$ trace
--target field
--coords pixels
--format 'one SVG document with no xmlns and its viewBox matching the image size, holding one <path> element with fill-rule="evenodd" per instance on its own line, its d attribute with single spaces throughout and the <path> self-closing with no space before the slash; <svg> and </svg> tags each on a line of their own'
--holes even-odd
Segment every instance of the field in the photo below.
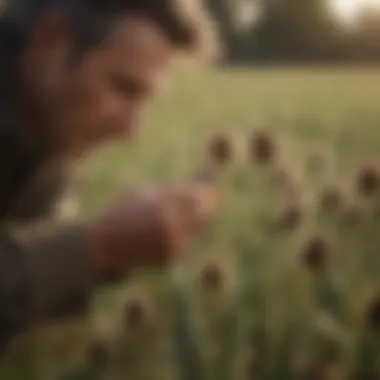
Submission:
<svg viewBox="0 0 380 380">
<path fill-rule="evenodd" d="M 104 291 L 95 298 L 93 316 L 77 327 L 77 323 L 51 331 L 38 332 L 17 347 L 4 367 L 1 379 L 83 380 L 88 379 L 180 380 L 311 379 L 329 380 L 354 379 L 380 380 L 380 252 L 380 237 L 376 226 L 380 221 L 380 174 L 376 155 L 380 153 L 380 85 L 380 72 L 370 69 L 256 69 L 177 74 L 173 88 L 156 101 L 136 142 L 128 146 L 124 142 L 105 149 L 89 159 L 83 169 L 88 178 L 80 203 L 82 212 L 87 214 L 99 209 L 123 186 L 137 186 L 174 180 L 183 181 L 200 168 L 212 168 L 218 176 L 218 186 L 223 201 L 217 217 L 189 258 L 168 273 L 135 273 L 124 287 Z M 209 153 L 210 141 L 222 146 L 224 162 L 214 163 Z M 87 336 L 99 343 L 94 347 Z"/>
</svg>

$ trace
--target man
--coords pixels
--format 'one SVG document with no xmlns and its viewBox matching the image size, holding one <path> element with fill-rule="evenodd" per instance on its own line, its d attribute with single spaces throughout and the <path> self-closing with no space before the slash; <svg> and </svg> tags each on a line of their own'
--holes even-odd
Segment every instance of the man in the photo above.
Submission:
<svg viewBox="0 0 380 380">
<path fill-rule="evenodd" d="M 108 139 L 132 135 L 142 109 L 159 88 L 173 58 L 180 52 L 196 53 L 205 41 L 199 17 L 168 0 L 32 0 L 11 2 L 3 12 L 0 24 L 0 65 L 1 87 L 0 112 L 0 214 L 1 221 L 0 262 L 0 345 L 4 350 L 13 336 L 35 323 L 84 312 L 94 287 L 120 278 L 137 266 L 165 266 L 186 249 L 209 215 L 203 208 L 195 190 L 173 186 L 169 188 L 154 189 L 117 200 L 106 210 L 91 219 L 51 228 L 48 233 L 35 233 L 23 239 L 17 232 L 50 215 L 63 191 L 72 162 L 79 159 Z"/>
</svg>

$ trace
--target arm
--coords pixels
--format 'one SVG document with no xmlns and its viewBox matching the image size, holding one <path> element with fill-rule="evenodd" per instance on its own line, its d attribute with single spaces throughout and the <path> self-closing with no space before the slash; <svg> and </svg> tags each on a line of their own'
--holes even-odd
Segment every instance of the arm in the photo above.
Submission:
<svg viewBox="0 0 380 380">
<path fill-rule="evenodd" d="M 47 236 L 38 238 L 31 242 L 25 247 L 15 242 L 11 237 L 3 235 L 0 240 L 0 350 L 5 348 L 12 336 L 24 330 L 33 324 L 46 320 L 64 317 L 82 313 L 86 311 L 95 282 L 95 271 L 88 250 L 86 241 L 85 224 L 77 223 L 61 227 Z"/>
<path fill-rule="evenodd" d="M 95 286 L 118 279 L 133 268 L 140 266 L 149 266 L 162 267 L 171 264 L 180 254 L 188 250 L 189 244 L 200 231 L 202 227 L 209 218 L 216 202 L 208 189 L 174 188 L 147 191 L 137 194 L 131 199 L 119 199 L 99 215 L 89 221 L 83 222 L 69 223 L 42 235 L 33 231 L 29 238 L 23 238 L 23 243 L 15 244 L 8 236 L 0 240 L 0 318 L 1 326 L 8 326 L 0 331 L 0 343 L 7 342 L 12 336 L 26 328 L 31 324 L 51 319 L 62 318 L 85 312 L 93 290 Z"/>
</svg>

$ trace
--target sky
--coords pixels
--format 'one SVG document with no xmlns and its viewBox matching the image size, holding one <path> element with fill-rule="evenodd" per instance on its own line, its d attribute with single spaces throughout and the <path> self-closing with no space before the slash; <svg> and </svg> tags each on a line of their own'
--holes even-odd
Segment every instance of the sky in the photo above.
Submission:
<svg viewBox="0 0 380 380">
<path fill-rule="evenodd" d="M 355 15 L 356 11 L 362 6 L 365 5 L 378 6 L 380 9 L 380 0 L 331 0 L 333 9 L 341 16 L 345 18 L 346 19 L 352 19 Z"/>
</svg>

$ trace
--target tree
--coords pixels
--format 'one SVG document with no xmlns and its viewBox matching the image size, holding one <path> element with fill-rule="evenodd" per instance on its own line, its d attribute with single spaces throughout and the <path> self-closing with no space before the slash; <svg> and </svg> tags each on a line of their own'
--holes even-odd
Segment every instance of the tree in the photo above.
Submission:
<svg viewBox="0 0 380 380">
<path fill-rule="evenodd" d="M 270 0 L 261 2 L 264 8 L 263 17 L 257 28 L 253 31 L 253 35 L 257 42 L 259 56 L 265 59 L 272 59 L 312 61 L 326 59 L 335 54 L 339 37 L 339 29 L 336 25 L 337 21 L 330 11 L 326 0 Z"/>
</svg>

